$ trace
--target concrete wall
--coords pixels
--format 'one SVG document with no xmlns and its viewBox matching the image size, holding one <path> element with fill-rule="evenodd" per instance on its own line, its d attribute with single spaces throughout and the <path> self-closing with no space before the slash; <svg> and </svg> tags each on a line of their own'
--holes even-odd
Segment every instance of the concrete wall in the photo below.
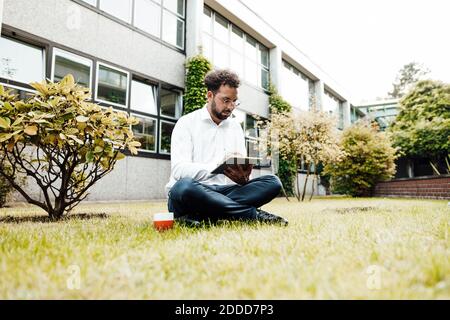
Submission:
<svg viewBox="0 0 450 320">
<path fill-rule="evenodd" d="M 166 199 L 165 186 L 169 180 L 170 172 L 170 161 L 132 157 L 127 157 L 125 160 L 118 161 L 114 170 L 96 183 L 89 191 L 89 195 L 86 200 L 89 201 L 115 201 L 138 200 Z M 26 184 L 27 193 L 35 199 L 44 200 L 41 190 L 33 180 L 29 178 Z M 24 199 L 18 192 L 14 192 L 11 201 L 24 201 Z"/>
<path fill-rule="evenodd" d="M 185 55 L 166 46 L 128 27 L 69 0 L 42 0 L 38 1 L 20 0 L 4 0 L 4 24 L 8 25 L 68 47 L 133 70 L 180 87 L 184 87 L 184 69 Z"/>
</svg>

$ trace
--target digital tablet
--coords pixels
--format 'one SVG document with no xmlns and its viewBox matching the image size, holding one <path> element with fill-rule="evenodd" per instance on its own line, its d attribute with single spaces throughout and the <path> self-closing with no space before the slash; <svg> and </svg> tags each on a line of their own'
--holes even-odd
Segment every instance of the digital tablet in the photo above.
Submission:
<svg viewBox="0 0 450 320">
<path fill-rule="evenodd" d="M 211 172 L 213 174 L 223 174 L 224 170 L 227 166 L 238 165 L 247 165 L 251 164 L 253 165 L 257 165 L 261 159 L 260 158 L 252 157 L 239 157 L 233 156 L 235 157 L 231 157 L 226 160 Z"/>
</svg>

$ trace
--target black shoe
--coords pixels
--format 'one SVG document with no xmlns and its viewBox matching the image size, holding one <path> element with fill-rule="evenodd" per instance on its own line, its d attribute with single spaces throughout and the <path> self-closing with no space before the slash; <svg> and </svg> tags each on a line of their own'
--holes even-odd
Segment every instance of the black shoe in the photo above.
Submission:
<svg viewBox="0 0 450 320">
<path fill-rule="evenodd" d="M 211 226 L 217 224 L 218 220 L 219 219 L 214 219 L 210 217 L 204 217 L 197 215 L 188 214 L 175 219 L 175 222 L 188 227 L 189 227 Z"/>
<path fill-rule="evenodd" d="M 177 218 L 175 218 L 175 222 L 178 224 L 188 227 L 197 228 L 195 227 L 200 227 L 202 224 L 202 222 L 194 216 L 190 215 L 185 215 Z"/>
<path fill-rule="evenodd" d="M 276 224 L 280 224 L 283 226 L 287 226 L 289 222 L 288 221 L 287 219 L 281 217 L 259 209 L 257 209 L 257 213 L 256 220 L 262 223 Z"/>
</svg>

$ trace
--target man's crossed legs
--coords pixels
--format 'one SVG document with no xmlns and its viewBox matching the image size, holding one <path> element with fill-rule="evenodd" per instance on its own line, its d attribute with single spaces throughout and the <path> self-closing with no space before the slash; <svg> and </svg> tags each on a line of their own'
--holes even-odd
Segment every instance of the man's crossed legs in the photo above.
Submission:
<svg viewBox="0 0 450 320">
<path fill-rule="evenodd" d="M 176 219 L 182 220 L 187 218 L 190 220 L 208 220 L 215 221 L 223 219 L 226 220 L 240 220 L 268 222 L 273 222 L 287 225 L 287 220 L 258 209 L 260 207 L 270 202 L 279 194 L 282 187 L 279 178 L 273 175 L 266 175 L 254 179 L 243 185 L 215 185 L 211 186 L 202 184 L 190 178 L 185 178 L 178 181 L 171 189 L 169 193 L 168 207 L 169 211 L 174 213 Z"/>
</svg>

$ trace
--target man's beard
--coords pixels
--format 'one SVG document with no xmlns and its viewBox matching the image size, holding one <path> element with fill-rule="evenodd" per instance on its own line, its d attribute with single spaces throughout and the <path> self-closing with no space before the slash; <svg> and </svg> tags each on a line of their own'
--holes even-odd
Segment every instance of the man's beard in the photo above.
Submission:
<svg viewBox="0 0 450 320">
<path fill-rule="evenodd" d="M 225 115 L 217 111 L 217 106 L 214 100 L 213 100 L 211 104 L 211 108 L 212 112 L 216 118 L 221 119 L 219 120 L 224 120 L 228 119 L 231 115 L 231 113 L 227 115 Z"/>
</svg>

